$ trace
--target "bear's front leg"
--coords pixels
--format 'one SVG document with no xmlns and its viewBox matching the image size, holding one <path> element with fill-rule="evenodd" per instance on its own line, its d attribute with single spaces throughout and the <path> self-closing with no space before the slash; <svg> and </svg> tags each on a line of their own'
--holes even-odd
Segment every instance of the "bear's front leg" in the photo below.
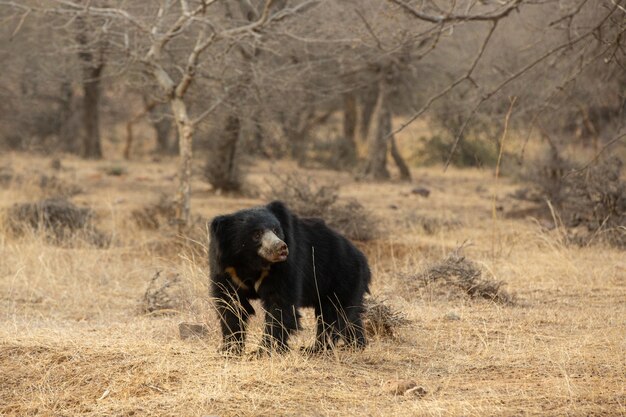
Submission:
<svg viewBox="0 0 626 417">
<path fill-rule="evenodd" d="M 299 316 L 295 305 L 291 304 L 263 303 L 266 311 L 265 320 L 265 329 L 263 338 L 261 344 L 261 351 L 269 353 L 276 351 L 280 353 L 286 352 L 289 349 L 288 342 L 289 335 L 297 329 Z"/>
<path fill-rule="evenodd" d="M 238 355 L 243 353 L 245 345 L 245 339 L 246 327 L 249 316 L 254 314 L 254 309 L 246 298 L 240 297 L 235 293 L 231 293 L 227 292 L 222 294 L 216 301 L 216 309 L 219 316 L 223 340 L 220 351 L 224 353 Z"/>
</svg>

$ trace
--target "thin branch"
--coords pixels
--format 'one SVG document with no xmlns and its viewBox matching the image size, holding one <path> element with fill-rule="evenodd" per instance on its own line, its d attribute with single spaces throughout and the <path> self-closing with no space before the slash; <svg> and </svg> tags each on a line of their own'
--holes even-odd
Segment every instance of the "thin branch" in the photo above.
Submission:
<svg viewBox="0 0 626 417">
<path fill-rule="evenodd" d="M 208 116 L 219 107 L 226 98 L 226 95 L 220 98 L 207 109 L 191 121 L 192 125 L 196 125 L 199 123 Z"/>
<path fill-rule="evenodd" d="M 141 22 L 125 11 L 121 9 L 104 7 L 95 7 L 89 6 L 89 10 L 90 14 L 97 14 L 103 16 L 116 17 L 121 17 L 131 23 L 142 31 L 149 33 L 149 29 L 141 23 Z M 75 11 L 71 10 L 66 10 L 72 12 L 85 10 L 85 5 L 80 4 L 67 0 L 54 0 L 55 2 L 72 9 L 76 9 Z M 55 9 L 52 11 L 59 13 L 66 12 L 62 9 Z"/>
<path fill-rule="evenodd" d="M 208 0 L 202 2 L 200 5 L 191 11 L 185 9 L 184 3 L 181 7 L 183 12 L 179 18 L 176 21 L 164 34 L 160 36 L 156 33 L 152 34 L 159 39 L 154 42 L 144 59 L 149 60 L 154 57 L 158 58 L 162 50 L 168 42 L 181 33 L 188 24 L 190 22 L 197 16 L 204 13 L 207 7 L 218 0 Z"/>
<path fill-rule="evenodd" d="M 600 155 L 612 145 L 616 143 L 626 137 L 626 132 L 617 136 L 608 142 L 598 151 L 594 157 L 590 160 L 582 167 L 578 169 L 574 169 L 564 174 L 564 177 L 580 172 L 585 170 L 600 157 Z"/>
<path fill-rule="evenodd" d="M 242 26 L 228 30 L 224 31 L 220 35 L 225 37 L 230 36 L 249 31 L 253 31 L 264 25 L 268 21 L 269 13 L 271 7 L 275 0 L 266 0 L 261 16 L 255 21 L 247 25 Z"/>
<path fill-rule="evenodd" d="M 375 41 L 378 49 L 382 51 L 384 51 L 384 49 L 382 45 L 382 43 L 379 38 L 375 33 L 373 29 L 362 13 L 357 9 L 359 8 L 354 8 L 355 13 L 357 14 L 364 24 L 367 30 Z"/>
<path fill-rule="evenodd" d="M 579 13 L 582 8 L 587 2 L 589 0 L 582 0 L 580 4 L 571 12 L 551 22 L 550 22 L 548 26 L 551 27 L 565 20 L 572 19 Z"/>
<path fill-rule="evenodd" d="M 181 97 L 185 94 L 193 79 L 200 55 L 215 39 L 216 35 L 214 33 L 204 39 L 203 38 L 204 34 L 200 34 L 193 50 L 189 56 L 186 68 L 185 69 L 184 74 L 175 91 L 176 97 Z"/>
<path fill-rule="evenodd" d="M 418 19 L 432 23 L 454 22 L 475 21 L 496 21 L 506 17 L 521 4 L 523 0 L 514 0 L 504 9 L 497 13 L 490 13 L 470 15 L 462 15 L 450 13 L 443 15 L 431 15 L 421 12 L 402 0 L 387 0 L 398 5 L 409 14 Z"/>
<path fill-rule="evenodd" d="M 21 28 L 25 21 L 28 15 L 30 14 L 31 10 L 29 9 L 27 9 L 22 16 L 19 21 L 18 24 L 9 38 L 10 42 L 15 37 Z"/>
</svg>

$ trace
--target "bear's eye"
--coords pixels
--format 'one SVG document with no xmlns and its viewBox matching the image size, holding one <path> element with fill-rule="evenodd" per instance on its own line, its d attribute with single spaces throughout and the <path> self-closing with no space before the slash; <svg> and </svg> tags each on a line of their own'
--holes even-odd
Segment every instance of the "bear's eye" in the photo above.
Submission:
<svg viewBox="0 0 626 417">
<path fill-rule="evenodd" d="M 279 229 L 276 227 L 275 226 L 272 230 L 273 233 L 277 235 L 279 234 Z"/>
<path fill-rule="evenodd" d="M 258 241 L 259 240 L 262 238 L 263 232 L 262 230 L 258 230 L 256 231 L 255 231 L 253 236 L 254 240 Z"/>
</svg>

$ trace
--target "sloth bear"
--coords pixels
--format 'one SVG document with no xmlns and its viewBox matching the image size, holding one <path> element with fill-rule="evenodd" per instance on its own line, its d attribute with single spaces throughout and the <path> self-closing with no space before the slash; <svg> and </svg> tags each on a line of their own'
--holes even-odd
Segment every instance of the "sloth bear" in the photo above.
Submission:
<svg viewBox="0 0 626 417">
<path fill-rule="evenodd" d="M 366 258 L 350 241 L 328 227 L 320 218 L 298 218 L 279 200 L 266 205 L 216 217 L 211 221 L 209 257 L 211 273 L 211 289 L 220 321 L 223 338 L 222 351 L 231 354 L 241 354 L 244 349 L 246 322 L 255 312 L 249 300 L 260 299 L 265 312 L 265 328 L 259 352 L 287 351 L 289 335 L 299 328 L 299 307 L 311 307 L 315 309 L 316 321 L 316 342 L 307 351 L 312 353 L 330 349 L 342 338 L 348 347 L 363 348 L 366 342 L 361 316 L 364 312 L 363 299 L 365 293 L 369 293 L 370 271 Z"/>
</svg>

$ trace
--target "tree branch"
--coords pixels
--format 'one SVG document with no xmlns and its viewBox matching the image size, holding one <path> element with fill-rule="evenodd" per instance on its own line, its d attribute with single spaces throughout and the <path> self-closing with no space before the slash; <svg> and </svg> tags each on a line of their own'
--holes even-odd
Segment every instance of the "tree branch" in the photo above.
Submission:
<svg viewBox="0 0 626 417">
<path fill-rule="evenodd" d="M 473 21 L 496 21 L 506 17 L 521 4 L 525 0 L 514 0 L 504 9 L 497 13 L 490 13 L 470 15 L 462 15 L 450 13 L 443 15 L 434 16 L 421 12 L 402 0 L 387 0 L 398 5 L 406 12 L 417 19 L 432 23 L 456 22 Z"/>
</svg>

